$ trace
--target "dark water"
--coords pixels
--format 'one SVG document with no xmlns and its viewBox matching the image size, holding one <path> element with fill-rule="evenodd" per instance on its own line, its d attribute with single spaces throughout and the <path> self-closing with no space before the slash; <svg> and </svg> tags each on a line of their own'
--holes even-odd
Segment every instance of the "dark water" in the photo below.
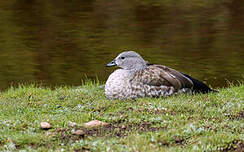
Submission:
<svg viewBox="0 0 244 152">
<path fill-rule="evenodd" d="M 0 88 L 4 89 L 14 84 L 23 83 L 41 82 L 46 85 L 50 86 L 65 85 L 80 85 L 85 75 L 94 80 L 97 76 L 100 81 L 105 81 L 113 69 L 109 69 L 105 68 L 105 64 L 111 61 L 117 54 L 123 50 L 134 50 L 138 52 L 148 61 L 155 63 L 162 64 L 189 74 L 199 79 L 204 81 L 214 87 L 221 87 L 225 86 L 230 82 L 236 82 L 244 79 L 244 0 L 180 0 L 176 1 L 172 0 L 159 1 L 149 0 L 115 0 L 111 1 L 103 0 L 31 0 L 0 1 Z"/>
</svg>

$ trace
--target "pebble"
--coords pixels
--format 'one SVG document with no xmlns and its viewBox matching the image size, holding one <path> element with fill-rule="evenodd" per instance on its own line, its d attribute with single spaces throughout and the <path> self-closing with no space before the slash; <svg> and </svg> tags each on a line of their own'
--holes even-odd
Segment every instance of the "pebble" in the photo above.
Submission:
<svg viewBox="0 0 244 152">
<path fill-rule="evenodd" d="M 71 134 L 81 136 L 85 134 L 86 133 L 82 130 L 77 130 L 75 131 Z"/>
<path fill-rule="evenodd" d="M 86 123 L 83 124 L 83 127 L 90 128 L 95 127 L 104 126 L 108 125 L 108 123 L 97 120 L 93 120 L 91 121 L 90 121 Z"/>
<path fill-rule="evenodd" d="M 52 128 L 51 127 L 51 125 L 47 122 L 41 122 L 40 125 L 41 128 L 45 130 Z"/>
<path fill-rule="evenodd" d="M 77 123 L 69 121 L 68 120 L 68 125 L 69 127 L 73 127 L 77 126 Z"/>
</svg>

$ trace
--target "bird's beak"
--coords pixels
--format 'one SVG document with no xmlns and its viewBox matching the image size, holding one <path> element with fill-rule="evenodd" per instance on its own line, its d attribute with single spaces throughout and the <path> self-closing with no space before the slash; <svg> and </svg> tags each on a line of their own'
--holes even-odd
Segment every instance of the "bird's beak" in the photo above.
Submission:
<svg viewBox="0 0 244 152">
<path fill-rule="evenodd" d="M 116 65 L 115 60 L 112 61 L 105 66 L 107 67 L 116 66 L 117 64 Z"/>
</svg>

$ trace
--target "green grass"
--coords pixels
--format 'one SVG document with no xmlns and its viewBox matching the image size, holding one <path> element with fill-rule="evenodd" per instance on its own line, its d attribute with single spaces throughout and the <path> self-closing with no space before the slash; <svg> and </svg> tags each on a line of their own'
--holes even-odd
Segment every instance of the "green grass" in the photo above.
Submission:
<svg viewBox="0 0 244 152">
<path fill-rule="evenodd" d="M 183 95 L 164 98 L 153 99 L 149 98 L 139 99 L 132 101 L 106 100 L 103 90 L 98 87 L 99 84 L 89 82 L 77 88 L 62 87 L 54 89 L 36 86 L 20 86 L 17 88 L 11 88 L 0 93 L 0 151 L 45 151 L 49 150 L 60 151 L 145 151 L 232 151 L 240 151 L 244 150 L 244 85 L 232 86 L 224 89 L 220 89 L 218 94 Z M 109 123 L 109 126 L 90 129 L 83 128 L 82 124 L 92 120 L 100 120 Z M 53 126 L 50 130 L 44 130 L 40 129 L 40 122 L 47 121 Z M 85 132 L 85 136 L 72 135 L 72 131 L 82 128 Z M 76 122 L 79 126 L 69 127 L 68 121 Z"/>
</svg>

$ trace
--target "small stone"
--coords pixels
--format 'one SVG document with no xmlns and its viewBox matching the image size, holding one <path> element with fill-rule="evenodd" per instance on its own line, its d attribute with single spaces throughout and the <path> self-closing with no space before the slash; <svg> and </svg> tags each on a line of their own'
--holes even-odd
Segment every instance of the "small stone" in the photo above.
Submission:
<svg viewBox="0 0 244 152">
<path fill-rule="evenodd" d="M 51 128 L 51 125 L 47 122 L 41 122 L 40 126 L 41 126 L 42 129 L 46 130 Z"/>
<path fill-rule="evenodd" d="M 127 127 L 124 125 L 122 125 L 121 128 L 124 129 Z"/>
<path fill-rule="evenodd" d="M 86 123 L 83 124 L 84 127 L 89 128 L 95 127 L 104 126 L 108 125 L 108 123 L 97 120 L 93 120 L 91 121 L 90 121 Z"/>
<path fill-rule="evenodd" d="M 83 136 L 85 134 L 83 130 L 77 130 L 72 133 L 74 135 Z"/>
<path fill-rule="evenodd" d="M 78 125 L 74 122 L 68 121 L 68 126 L 70 127 L 74 127 Z"/>
</svg>

